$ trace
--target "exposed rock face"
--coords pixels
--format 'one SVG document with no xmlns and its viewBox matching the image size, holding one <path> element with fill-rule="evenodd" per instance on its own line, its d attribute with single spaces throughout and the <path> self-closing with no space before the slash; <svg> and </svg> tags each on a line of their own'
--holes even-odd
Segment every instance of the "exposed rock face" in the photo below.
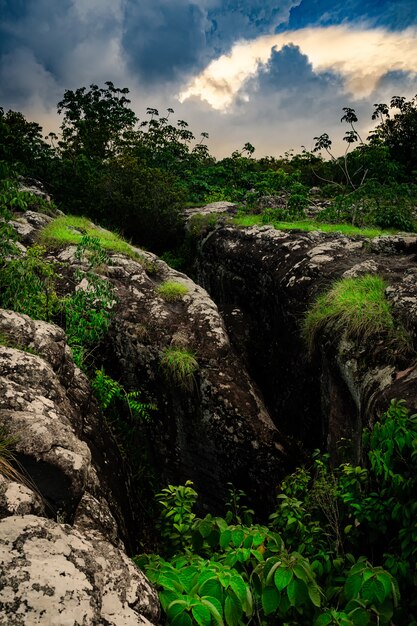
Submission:
<svg viewBox="0 0 417 626">
<path fill-rule="evenodd" d="M 417 244 L 416 237 L 384 237 L 370 242 L 363 239 L 357 240 L 337 234 L 294 232 L 283 232 L 267 227 L 239 230 L 231 227 L 215 229 L 202 241 L 198 266 L 199 279 L 219 305 L 232 340 L 243 356 L 252 376 L 261 387 L 274 420 L 280 430 L 301 439 L 310 446 L 327 446 L 337 460 L 338 441 L 343 437 L 353 442 L 353 457 L 360 456 L 360 432 L 379 411 L 386 410 L 390 397 L 406 397 L 412 410 L 417 409 L 417 391 L 413 356 L 408 363 L 398 354 L 392 354 L 382 339 L 372 345 L 343 341 L 329 329 L 321 336 L 319 352 L 311 359 L 301 338 L 300 325 L 306 309 L 316 296 L 338 278 L 378 272 L 391 284 L 386 293 L 393 303 L 397 313 L 416 338 L 417 287 L 414 268 Z"/>
<path fill-rule="evenodd" d="M 191 479 L 210 507 L 216 511 L 225 501 L 227 482 L 233 482 L 236 487 L 243 488 L 259 503 L 273 502 L 274 487 L 281 475 L 288 451 L 284 440 L 272 422 L 259 394 L 232 348 L 216 306 L 205 291 L 184 275 L 173 270 L 164 263 L 149 255 L 155 269 L 150 276 L 141 264 L 114 254 L 106 273 L 115 287 L 119 303 L 109 336 L 113 353 L 108 365 L 118 363 L 119 373 L 131 388 L 146 389 L 147 395 L 157 401 L 158 409 L 150 433 L 159 469 L 166 480 L 179 482 Z M 199 367 L 189 388 L 183 389 L 161 365 L 161 359 L 166 347 L 188 348 L 195 353 Z M 158 295 L 157 287 L 167 280 L 175 281 L 188 288 L 188 293 L 176 302 L 168 302 Z"/>
<path fill-rule="evenodd" d="M 2 566 L 0 573 L 0 622 L 9 626 L 36 626 L 79 626 L 85 624 L 91 626 L 128 626 L 151 625 L 157 623 L 159 615 L 156 593 L 124 553 L 101 538 L 88 539 L 70 526 L 30 515 L 8 517 L 0 521 L 0 559 Z"/>
<path fill-rule="evenodd" d="M 170 268 L 153 254 L 137 250 L 138 260 L 110 252 L 108 266 L 101 268 L 102 276 L 111 282 L 117 303 L 114 309 L 115 313 L 100 357 L 107 372 L 129 389 L 139 389 L 145 392 L 144 396 L 154 401 L 158 407 L 149 435 L 158 472 L 163 481 L 183 482 L 191 478 L 209 507 L 218 511 L 226 501 L 228 481 L 245 490 L 262 506 L 274 503 L 274 488 L 281 476 L 289 451 L 286 443 L 269 416 L 258 390 L 252 383 L 230 343 L 217 307 L 205 291 L 184 275 Z M 189 389 L 181 388 L 161 365 L 164 350 L 171 346 L 193 350 L 199 366 Z M 71 292 L 74 288 L 73 274 L 76 269 L 88 270 L 88 262 L 77 255 L 75 245 L 51 253 L 51 261 L 59 261 L 62 273 L 69 278 L 61 287 Z M 188 288 L 188 294 L 176 301 L 167 301 L 158 294 L 158 287 L 167 280 L 178 282 Z M 217 203 L 206 208 L 217 211 L 230 209 L 230 203 Z M 34 236 L 32 232 L 20 238 L 24 244 L 31 243 Z M 25 230 L 26 214 L 21 217 L 20 228 Z M 30 214 L 28 224 L 35 225 Z"/>
<path fill-rule="evenodd" d="M 214 214 L 217 215 L 228 215 L 236 213 L 237 208 L 235 203 L 230 202 L 226 201 L 219 201 L 208 204 L 203 207 L 189 208 L 184 210 L 184 215 L 186 220 L 190 218 L 195 215 L 201 215 L 205 216 Z"/>
<path fill-rule="evenodd" d="M 159 605 L 154 591 L 125 555 L 121 537 L 127 536 L 120 504 L 107 481 L 106 463 L 111 460 L 105 426 L 101 422 L 87 379 L 74 365 L 62 328 L 9 311 L 0 310 L 0 334 L 8 343 L 0 349 L 0 424 L 15 440 L 14 447 L 19 466 L 0 477 L 0 546 L 1 573 L 0 586 L 0 623 L 9 624 L 119 624 L 146 624 L 157 619 Z M 74 528 L 45 519 L 51 517 L 74 524 Z M 111 472 L 117 475 L 120 460 L 112 465 Z M 119 497 L 123 490 L 123 476 L 119 479 Z M 97 444 L 101 449 L 101 454 L 97 454 Z"/>
</svg>

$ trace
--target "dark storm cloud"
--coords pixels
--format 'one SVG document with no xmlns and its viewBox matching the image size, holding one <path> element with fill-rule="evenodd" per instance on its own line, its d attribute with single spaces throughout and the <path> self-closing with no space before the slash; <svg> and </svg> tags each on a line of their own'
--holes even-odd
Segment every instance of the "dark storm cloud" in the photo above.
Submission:
<svg viewBox="0 0 417 626">
<path fill-rule="evenodd" d="M 197 72 L 215 57 L 229 49 L 237 39 L 249 39 L 273 31 L 277 25 L 288 19 L 290 9 L 301 0 L 283 0 L 279 2 L 267 0 L 232 0 L 191 2 L 187 0 L 153 0 L 127 2 L 124 20 L 123 48 L 132 70 L 138 73 L 144 81 L 153 82 L 160 80 L 174 80 L 192 72 Z"/>
<path fill-rule="evenodd" d="M 343 92 L 343 85 L 341 77 L 331 72 L 315 73 L 307 57 L 295 45 L 288 45 L 277 51 L 273 51 L 270 61 L 259 71 L 258 75 L 246 83 L 237 97 L 233 116 L 235 125 L 240 128 L 244 123 L 247 130 L 247 138 L 255 147 L 260 146 L 259 154 L 277 154 L 277 146 L 284 146 L 288 149 L 293 148 L 299 153 L 303 144 L 310 150 L 314 147 L 314 137 L 328 131 L 333 140 L 336 153 L 341 153 L 347 147 L 342 138 L 347 128 L 340 121 L 343 113 L 342 108 L 348 106 L 355 108 L 360 119 L 358 129 L 366 134 L 371 125 L 370 120 L 372 109 L 368 103 L 362 100 L 357 100 Z"/>
<path fill-rule="evenodd" d="M 186 2 L 167 2 L 159 0 L 151 3 L 137 2 L 128 2 L 124 19 L 124 31 L 122 44 L 132 70 L 150 82 L 176 79 L 178 73 L 200 67 L 204 56 L 206 21 L 206 12 L 196 5 Z"/>
</svg>

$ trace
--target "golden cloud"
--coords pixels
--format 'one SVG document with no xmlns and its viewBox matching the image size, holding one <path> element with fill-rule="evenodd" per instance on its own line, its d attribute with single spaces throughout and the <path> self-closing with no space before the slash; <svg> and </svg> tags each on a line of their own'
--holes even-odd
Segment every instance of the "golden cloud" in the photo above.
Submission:
<svg viewBox="0 0 417 626">
<path fill-rule="evenodd" d="M 411 28 L 398 32 L 392 32 L 381 28 L 373 29 L 342 25 L 338 26 L 306 28 L 279 34 L 263 36 L 251 41 L 240 41 L 235 44 L 229 54 L 223 55 L 215 60 L 180 93 L 179 98 L 181 102 L 193 96 L 206 101 L 215 109 L 224 110 L 231 106 L 237 93 L 248 79 L 256 74 L 260 67 L 267 64 L 274 48 L 279 51 L 286 45 L 292 44 L 299 47 L 301 52 L 307 56 L 314 72 L 319 73 L 331 71 L 343 76 L 345 91 L 357 97 L 365 97 L 371 94 L 382 77 L 389 71 L 402 71 L 417 75 L 417 29 Z"/>
</svg>

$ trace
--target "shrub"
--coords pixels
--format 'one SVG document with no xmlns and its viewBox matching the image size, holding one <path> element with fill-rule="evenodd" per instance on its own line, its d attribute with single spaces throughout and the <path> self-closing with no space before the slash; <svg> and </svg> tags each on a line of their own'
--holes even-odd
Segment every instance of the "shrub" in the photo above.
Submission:
<svg viewBox="0 0 417 626">
<path fill-rule="evenodd" d="M 88 364 L 99 343 L 107 331 L 109 325 L 113 307 L 116 302 L 112 286 L 107 280 L 90 271 L 86 273 L 76 271 L 76 278 L 80 281 L 75 291 L 64 299 L 63 306 L 65 317 L 65 328 L 69 344 L 73 351 L 74 360 L 80 368 L 85 368 Z"/>
<path fill-rule="evenodd" d="M 336 281 L 330 289 L 319 296 L 307 312 L 303 325 L 303 333 L 312 353 L 318 335 L 327 325 L 331 324 L 334 331 L 345 337 L 367 339 L 372 336 L 385 335 L 402 345 L 404 337 L 404 330 L 396 326 L 391 311 L 391 307 L 385 296 L 386 283 L 380 276 L 367 275 L 356 278 L 346 278 Z"/>
<path fill-rule="evenodd" d="M 168 378 L 170 379 L 179 386 L 187 390 L 192 388 L 195 374 L 198 369 L 198 363 L 193 352 L 191 350 L 174 347 L 169 347 L 164 352 L 161 359 L 161 364 Z"/>
<path fill-rule="evenodd" d="M 25 256 L 9 261 L 3 269 L 0 276 L 0 303 L 2 307 L 26 314 L 35 319 L 50 321 L 58 311 L 59 301 L 55 289 L 58 276 L 52 264 L 42 258 L 46 250 L 41 246 L 35 245 L 28 249 Z"/>
<path fill-rule="evenodd" d="M 165 300 L 171 302 L 180 300 L 184 296 L 188 293 L 188 288 L 184 285 L 180 283 L 173 281 L 166 281 L 157 287 L 157 293 Z"/>
</svg>

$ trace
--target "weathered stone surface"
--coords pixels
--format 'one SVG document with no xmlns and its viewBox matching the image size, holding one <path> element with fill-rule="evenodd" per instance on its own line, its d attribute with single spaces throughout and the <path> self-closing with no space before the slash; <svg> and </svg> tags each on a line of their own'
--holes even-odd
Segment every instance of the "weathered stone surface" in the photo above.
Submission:
<svg viewBox="0 0 417 626">
<path fill-rule="evenodd" d="M 32 485 L 26 484 L 22 484 L 22 480 L 28 483 L 29 479 L 19 475 L 17 471 L 15 480 L 13 476 L 10 480 L 0 474 L 0 519 L 8 516 L 33 514 L 42 516 L 45 515 L 45 507 L 41 497 L 37 494 Z"/>
<path fill-rule="evenodd" d="M 236 213 L 237 208 L 236 204 L 231 202 L 225 201 L 219 201 L 208 204 L 203 207 L 189 208 L 184 210 L 184 215 L 187 221 L 190 218 L 195 215 L 202 215 L 204 216 L 214 214 L 221 214 L 228 215 Z"/>
<path fill-rule="evenodd" d="M 33 480 L 44 497 L 57 509 L 62 509 L 66 515 L 72 516 L 84 490 L 87 482 L 91 456 L 88 446 L 77 438 L 68 416 L 77 415 L 52 368 L 41 357 L 13 348 L 3 348 L 0 357 L 0 391 L 2 398 L 0 409 L 0 423 L 16 440 L 15 447 L 18 458 Z"/>
<path fill-rule="evenodd" d="M 158 603 L 156 594 L 144 577 L 124 554 L 102 539 L 88 540 L 70 526 L 30 515 L 9 517 L 0 522 L 0 561 L 2 565 L 0 572 L 0 623 L 10 626 L 82 626 L 140 626 L 156 624 L 159 616 Z"/>
<path fill-rule="evenodd" d="M 42 228 L 48 224 L 53 218 L 42 213 L 30 210 L 29 210 L 18 217 L 11 222 L 18 235 L 21 242 L 26 245 L 30 245 L 36 242 L 36 235 L 40 228 Z"/>
<path fill-rule="evenodd" d="M 33 320 L 25 315 L 0 309 L 0 333 L 9 344 L 0 351 L 0 387 L 2 391 L 0 403 L 0 423 L 4 424 L 10 434 L 15 434 L 17 458 L 45 500 L 47 516 L 58 513 L 68 521 L 76 517 L 78 528 L 96 529 L 116 545 L 121 545 L 121 537 L 127 542 L 128 532 L 125 526 L 129 508 L 123 466 L 117 448 L 100 416 L 86 376 L 75 366 L 62 329 L 46 322 Z M 127 513 L 122 512 L 123 505 L 127 507 Z"/>
<path fill-rule="evenodd" d="M 353 457 L 360 457 L 360 434 L 363 426 L 369 424 L 381 410 L 385 410 L 391 397 L 405 397 L 412 411 L 417 408 L 417 388 L 415 384 L 415 354 L 411 348 L 395 352 L 383 337 L 374 338 L 369 345 L 360 341 L 347 344 L 330 328 L 321 335 L 318 351 L 311 360 L 301 337 L 301 322 L 306 309 L 316 296 L 338 278 L 374 273 L 382 275 L 390 286 L 386 293 L 393 303 L 395 314 L 407 327 L 415 341 L 417 337 L 417 284 L 415 270 L 416 237 L 384 237 L 376 240 L 354 239 L 342 235 L 316 232 L 284 232 L 265 226 L 241 230 L 231 227 L 216 229 L 201 242 L 198 268 L 199 282 L 206 287 L 220 308 L 233 343 L 241 353 L 252 376 L 262 389 L 269 409 L 278 428 L 312 446 L 328 447 L 336 460 L 339 440 L 345 438 L 353 442 Z"/>
<path fill-rule="evenodd" d="M 111 356 L 109 361 L 130 388 L 146 389 L 146 395 L 156 402 L 158 409 L 150 434 L 159 469 L 165 480 L 181 482 L 191 478 L 209 506 L 219 509 L 225 500 L 227 481 L 247 490 L 257 503 L 264 504 L 273 500 L 274 486 L 281 476 L 288 452 L 285 441 L 272 422 L 257 389 L 250 380 L 231 346 L 217 307 L 206 292 L 186 276 L 170 268 L 166 264 L 147 253 L 147 262 L 151 264 L 153 271 L 149 274 L 143 264 L 119 255 L 113 255 L 106 273 L 114 286 L 119 303 L 109 333 Z M 161 365 L 161 359 L 166 347 L 188 348 L 195 353 L 199 366 L 188 389 L 181 388 Z M 158 286 L 168 280 L 178 282 L 188 289 L 188 293 L 176 302 L 166 302 L 157 292 Z"/>
</svg>

